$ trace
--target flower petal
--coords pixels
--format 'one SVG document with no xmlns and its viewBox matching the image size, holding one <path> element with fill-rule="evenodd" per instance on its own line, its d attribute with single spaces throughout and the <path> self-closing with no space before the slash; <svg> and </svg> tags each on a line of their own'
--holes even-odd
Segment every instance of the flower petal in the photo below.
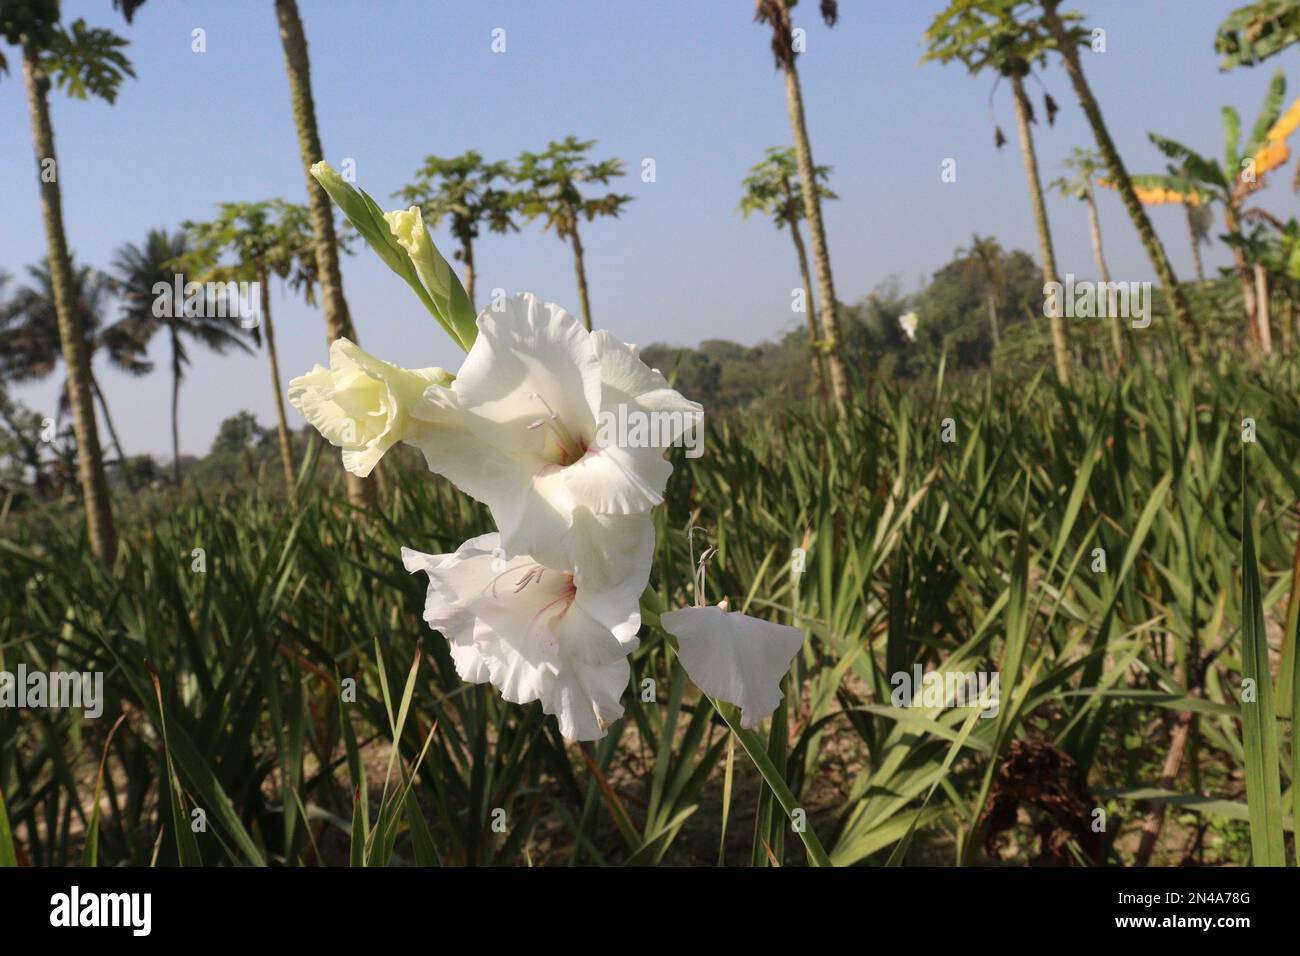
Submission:
<svg viewBox="0 0 1300 956">
<path fill-rule="evenodd" d="M 601 397 L 600 366 L 590 336 L 577 319 L 555 304 L 542 303 L 529 293 L 505 299 L 502 311 L 485 310 L 478 318 L 479 333 L 453 385 L 462 407 L 469 412 L 468 425 L 477 435 L 498 448 L 540 458 L 555 441 L 551 427 L 528 427 L 551 416 L 576 440 L 591 441 Z"/>
<path fill-rule="evenodd" d="M 600 408 L 603 415 L 619 416 L 620 406 L 628 412 L 656 413 L 657 427 L 648 430 L 646 442 L 638 443 L 638 447 L 668 448 L 680 442 L 688 429 L 702 426 L 703 406 L 687 399 L 672 387 L 660 372 L 645 365 L 635 347 L 622 343 L 607 330 L 598 330 L 592 334 L 593 347 L 600 362 L 602 391 Z"/>
<path fill-rule="evenodd" d="M 708 695 L 741 706 L 743 728 L 753 728 L 772 713 L 782 698 L 780 683 L 803 642 L 803 633 L 800 629 L 763 620 L 713 606 L 680 608 L 663 614 L 660 621 L 664 629 L 678 638 L 679 657 L 690 679 Z"/>
<path fill-rule="evenodd" d="M 587 740 L 603 737 L 607 725 L 623 715 L 619 700 L 631 674 L 626 655 L 637 646 L 639 592 L 632 594 L 625 581 L 607 593 L 588 579 L 580 583 L 574 574 L 541 566 L 531 556 L 505 557 L 497 533 L 469 540 L 451 555 L 425 555 L 403 548 L 403 559 L 408 571 L 425 570 L 429 577 L 424 619 L 448 638 L 459 674 L 468 681 L 490 680 L 508 701 L 522 704 L 540 700 L 544 713 L 555 715 L 565 738 Z"/>
<path fill-rule="evenodd" d="M 443 370 L 436 368 L 413 370 L 402 368 L 369 355 L 347 339 L 339 338 L 330 347 L 330 369 L 316 365 L 312 371 L 291 381 L 288 390 L 289 400 L 330 443 L 342 449 L 344 466 L 349 472 L 366 477 L 390 447 L 404 439 L 410 408 L 418 402 L 425 389 L 435 383 L 448 384 L 452 378 Z"/>
</svg>

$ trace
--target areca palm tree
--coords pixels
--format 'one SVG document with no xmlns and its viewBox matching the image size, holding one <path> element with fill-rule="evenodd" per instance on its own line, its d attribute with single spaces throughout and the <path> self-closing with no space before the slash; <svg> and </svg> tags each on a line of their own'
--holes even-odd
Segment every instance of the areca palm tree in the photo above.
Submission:
<svg viewBox="0 0 1300 956">
<path fill-rule="evenodd" d="M 938 14 L 925 34 L 929 47 L 923 59 L 947 63 L 959 61 L 974 75 L 989 69 L 1011 86 L 1020 150 L 1028 185 L 1045 285 L 1059 281 L 1055 254 L 1043 194 L 1031 125 L 1036 120 L 1023 83 L 1033 70 L 1045 66 L 1047 52 L 1058 42 L 1036 21 L 1016 17 L 1022 0 L 954 0 Z M 1070 353 L 1064 317 L 1055 313 L 1054 299 L 1046 299 L 1057 379 L 1063 386 L 1070 383 Z M 1049 96 L 1047 106 L 1050 122 L 1055 106 Z"/>
<path fill-rule="evenodd" d="M 110 277 L 90 267 L 72 263 L 72 293 L 78 327 L 82 330 L 89 362 L 89 381 L 93 399 L 97 401 L 117 453 L 120 474 L 129 491 L 132 487 L 127 460 L 108 405 L 94 371 L 93 357 L 102 352 L 114 368 L 136 376 L 147 374 L 154 367 L 145 354 L 144 331 L 128 319 L 105 324 L 103 318 L 116 287 Z M 0 380 L 19 382 L 44 378 L 53 373 L 64 356 L 56 310 L 52 272 L 47 262 L 28 268 L 32 284 L 19 289 L 0 309 Z M 60 415 L 71 410 L 70 375 L 60 390 Z"/>
<path fill-rule="evenodd" d="M 1200 246 L 1209 244 L 1212 218 L 1209 208 L 1204 205 L 1184 204 L 1185 213 L 1196 279 L 1199 285 L 1205 282 L 1204 266 Z"/>
<path fill-rule="evenodd" d="M 193 243 L 193 250 L 177 264 L 185 272 L 193 272 L 195 281 L 250 282 L 258 286 L 260 323 L 251 330 L 255 341 L 266 346 L 274 394 L 279 442 L 286 491 L 291 501 L 296 499 L 295 469 L 292 442 L 285 409 L 271 310 L 269 287 L 272 276 L 303 292 L 308 302 L 314 304 L 317 273 L 314 238 L 308 207 L 278 199 L 268 201 L 220 204 L 218 217 L 210 222 L 184 223 Z"/>
<path fill-rule="evenodd" d="M 1049 185 L 1064 197 L 1071 197 L 1086 203 L 1092 249 L 1101 282 L 1109 286 L 1111 279 L 1103 251 L 1099 217 L 1094 188 L 1094 180 L 1105 167 L 1100 155 L 1094 152 L 1076 147 L 1061 164 L 1069 171 L 1069 175 L 1055 180 Z M 1111 309 L 1110 326 L 1112 345 L 1117 362 L 1122 366 L 1124 362 L 1123 335 L 1119 316 Z"/>
<path fill-rule="evenodd" d="M 180 485 L 179 425 L 178 420 L 179 393 L 185 370 L 191 361 L 186 339 L 222 355 L 231 347 L 251 352 L 237 314 L 217 314 L 212 302 L 189 302 L 174 291 L 175 262 L 182 259 L 189 250 L 184 233 L 169 234 L 164 228 L 150 231 L 143 245 L 126 244 L 117 250 L 113 265 L 122 295 L 121 317 L 138 329 L 141 340 L 148 341 L 156 334 L 165 332 L 168 339 L 172 377 L 171 422 L 173 454 L 173 483 Z M 167 286 L 167 292 L 155 292 L 155 286 Z"/>
<path fill-rule="evenodd" d="M 1097 148 L 1105 163 L 1110 181 L 1115 184 L 1147 254 L 1170 302 L 1173 315 L 1183 329 L 1192 329 L 1191 314 L 1185 297 L 1163 247 L 1135 192 L 1134 185 L 1112 140 L 1096 99 L 1083 72 L 1078 49 L 1089 42 L 1089 34 L 1079 26 L 1078 14 L 1059 12 L 1060 0 L 1010 0 L 1015 6 L 1025 2 L 1031 10 L 1037 4 L 1041 6 L 1041 22 L 1055 41 L 1054 49 L 1062 58 L 1065 69 L 1093 132 Z"/>
<path fill-rule="evenodd" d="M 589 163 L 586 156 L 596 140 L 581 141 L 572 135 L 561 141 L 552 141 L 544 152 L 521 152 L 514 178 L 525 186 L 518 198 L 519 208 L 529 221 L 542 217 L 546 231 L 553 229 L 558 239 L 569 241 L 573 251 L 579 296 L 584 324 L 588 330 L 593 328 L 585 267 L 585 255 L 579 232 L 579 221 L 584 218 L 590 222 L 597 216 L 617 216 L 633 197 L 612 192 L 602 195 L 584 195 L 583 187 L 590 185 L 604 186 L 623 174 L 623 163 L 618 158 Z"/>
<path fill-rule="evenodd" d="M 419 206 L 426 222 L 436 228 L 445 217 L 449 221 L 450 231 L 460 245 L 454 256 L 464 263 L 465 289 L 472 306 L 475 300 L 475 268 L 474 245 L 484 224 L 493 232 L 502 234 L 518 228 L 512 215 L 519 205 L 518 195 L 495 184 L 511 175 L 506 162 L 485 162 L 480 151 L 471 150 L 456 157 L 427 156 L 418 172 L 416 181 L 394 194 L 409 204 Z"/>
<path fill-rule="evenodd" d="M 58 328 L 68 374 L 68 394 L 76 437 L 78 473 L 93 555 L 110 565 L 116 556 L 116 535 L 90 383 L 90 366 L 84 333 L 77 326 L 68 244 L 62 214 L 61 186 L 48 98 L 50 87 L 55 83 L 76 99 L 95 97 L 113 104 L 122 81 L 135 73 L 122 50 L 127 42 L 106 29 L 88 27 L 81 19 L 64 28 L 59 22 L 58 0 L 34 0 L 24 4 L 7 3 L 0 7 L 0 38 L 21 48 L 23 70 L 40 190 L 42 213 Z M 124 0 L 128 22 L 138 1 Z M 0 73 L 7 71 L 7 60 L 0 53 Z"/>
<path fill-rule="evenodd" d="M 344 336 L 357 343 L 357 337 L 344 296 L 338 258 L 338 246 L 331 202 L 326 192 L 310 173 L 311 166 L 324 159 L 318 128 L 310 79 L 310 65 L 305 35 L 296 0 L 274 0 L 289 83 L 292 107 L 308 194 L 321 294 L 329 344 Z M 374 500 L 373 482 L 346 471 L 345 478 L 349 500 L 355 505 L 366 506 Z"/>
<path fill-rule="evenodd" d="M 1260 211 L 1246 206 L 1247 199 L 1266 185 L 1265 174 L 1282 165 L 1290 157 L 1286 141 L 1300 123 L 1300 100 L 1284 114 L 1282 109 L 1286 91 L 1285 76 L 1278 70 L 1271 82 L 1256 120 L 1243 143 L 1240 116 L 1232 106 L 1222 107 L 1224 144 L 1222 162 L 1197 152 L 1183 143 L 1152 133 L 1151 141 L 1176 164 L 1168 173 L 1136 175 L 1131 178 L 1140 202 L 1151 205 L 1175 201 L 1186 206 L 1218 205 L 1223 209 L 1225 229 L 1233 251 L 1234 271 L 1240 284 L 1247 321 L 1253 338 L 1267 352 L 1271 332 L 1261 320 L 1262 310 L 1257 308 L 1256 281 L 1245 250 L 1244 223 L 1261 215 Z"/>
<path fill-rule="evenodd" d="M 742 184 L 746 192 L 740 203 L 740 210 L 745 217 L 760 212 L 771 217 L 778 230 L 788 227 L 797 253 L 805 304 L 814 383 L 829 397 L 829 379 L 823 358 L 823 336 L 814 303 L 807 252 L 798 222 L 806 218 L 806 207 L 801 189 L 797 187 L 798 169 L 796 153 L 789 147 L 771 147 L 766 152 L 764 160 L 754 166 Z M 826 184 L 831 171 L 830 166 L 817 166 L 814 172 L 819 200 L 839 198 Z"/>
<path fill-rule="evenodd" d="M 808 133 L 800 80 L 796 60 L 799 51 L 796 47 L 791 14 L 798 0 L 755 0 L 755 20 L 771 29 L 771 45 L 776 67 L 783 77 L 800 183 L 812 246 L 814 265 L 818 279 L 824 359 L 833 399 L 842 413 L 848 398 L 848 379 L 841 351 L 842 335 L 827 242 L 822 218 L 815 163 Z M 838 19 L 838 4 L 833 0 L 821 0 L 820 11 L 825 23 L 833 27 Z"/>
<path fill-rule="evenodd" d="M 974 270 L 984 288 L 993 345 L 995 349 L 1000 345 L 1000 333 L 998 315 L 1001 293 L 1004 283 L 1004 271 L 1002 267 L 1003 250 L 995 237 L 983 237 L 973 233 L 970 246 L 958 249 L 956 253 L 957 258 L 966 260 L 970 268 Z"/>
</svg>

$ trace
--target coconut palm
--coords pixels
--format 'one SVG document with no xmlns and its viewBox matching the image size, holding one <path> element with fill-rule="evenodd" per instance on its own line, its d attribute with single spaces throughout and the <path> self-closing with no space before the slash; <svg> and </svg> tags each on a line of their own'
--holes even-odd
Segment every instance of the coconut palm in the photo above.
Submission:
<svg viewBox="0 0 1300 956">
<path fill-rule="evenodd" d="M 164 228 L 150 231 L 143 245 L 126 244 L 117 251 L 112 264 L 122 297 L 121 317 L 138 330 L 141 341 L 148 341 L 156 334 L 165 332 L 168 339 L 172 377 L 171 422 L 173 454 L 172 468 L 174 485 L 181 481 L 178 418 L 179 393 L 185 370 L 191 361 L 186 339 L 222 355 L 231 347 L 251 352 L 237 314 L 204 297 L 190 299 L 175 292 L 175 262 L 190 252 L 184 233 L 169 234 Z"/>
<path fill-rule="evenodd" d="M 1270 331 L 1260 320 L 1261 311 L 1257 308 L 1256 279 L 1246 253 L 1243 230 L 1245 221 L 1261 216 L 1260 210 L 1245 207 L 1248 198 L 1265 186 L 1266 174 L 1284 164 L 1290 156 L 1286 140 L 1300 124 L 1300 99 L 1283 114 L 1286 85 L 1284 76 L 1280 70 L 1273 76 L 1257 119 L 1243 143 L 1239 113 L 1231 106 L 1222 107 L 1224 150 L 1222 164 L 1184 144 L 1153 133 L 1149 135 L 1153 143 L 1177 165 L 1165 174 L 1134 175 L 1131 180 L 1140 203 L 1152 205 L 1172 202 L 1198 206 L 1217 203 L 1223 210 L 1225 227 L 1252 337 L 1267 353 Z"/>
<path fill-rule="evenodd" d="M 259 297 L 259 324 L 252 329 L 252 338 L 266 347 L 275 401 L 279 445 L 287 494 L 292 502 L 297 497 L 292 440 L 285 409 L 271 310 L 269 288 L 272 277 L 288 282 L 295 289 L 303 292 L 309 304 L 314 304 L 317 273 L 314 236 L 308 207 L 276 199 L 267 201 L 220 204 L 218 216 L 210 222 L 184 223 L 193 245 L 191 253 L 176 264 L 183 272 L 192 273 L 195 282 L 255 282 Z"/>
<path fill-rule="evenodd" d="M 1171 305 L 1171 310 L 1178 324 L 1185 329 L 1192 329 L 1191 315 L 1185 297 L 1163 247 L 1134 190 L 1134 186 L 1105 124 L 1100 108 L 1083 72 L 1078 52 L 1079 47 L 1090 43 L 1090 34 L 1080 26 L 1078 14 L 1059 12 L 1060 0 L 1008 0 L 1017 6 L 1024 1 L 1032 12 L 1036 2 L 1041 5 L 1041 22 L 1055 42 L 1054 49 L 1062 58 L 1066 71 L 1093 132 L 1098 150 L 1106 165 L 1109 180 L 1114 183 Z"/>
<path fill-rule="evenodd" d="M 925 36 L 930 47 L 922 59 L 948 63 L 959 60 L 974 75 L 989 69 L 1010 83 L 1021 154 L 1027 180 L 1045 284 L 1058 283 L 1058 272 L 1030 125 L 1036 121 L 1023 83 L 1033 70 L 1045 66 L 1046 55 L 1056 42 L 1037 21 L 1016 18 L 1021 0 L 955 0 L 935 17 Z M 1048 299 L 1048 312 L 1057 380 L 1067 386 L 1070 378 L 1070 354 L 1065 322 Z M 1044 105 L 1051 123 L 1056 107 L 1049 95 Z M 998 146 L 1004 140 L 998 129 Z"/>
<path fill-rule="evenodd" d="M 115 289 L 112 279 L 98 270 L 72 262 L 72 293 L 77 323 L 85 337 L 85 347 L 89 360 L 89 384 L 117 453 L 120 473 L 128 490 L 133 490 L 127 460 L 106 400 L 94 371 L 94 355 L 104 353 L 112 367 L 137 377 L 152 371 L 153 365 L 146 357 L 141 327 L 125 319 L 104 325 L 103 318 Z M 31 285 L 20 288 L 0 309 L 0 380 L 17 382 L 42 379 L 53 373 L 65 354 L 60 338 L 52 274 L 48 261 L 28 268 Z M 71 410 L 70 377 L 66 377 L 60 392 L 60 416 Z"/>
<path fill-rule="evenodd" d="M 485 162 L 480 151 L 471 150 L 458 156 L 447 158 L 429 155 L 417 173 L 417 180 L 394 194 L 408 204 L 420 206 L 425 222 L 436 228 L 445 217 L 448 221 L 451 233 L 460 245 L 454 256 L 464 263 L 465 289 L 471 305 L 475 300 L 475 269 L 474 244 L 484 223 L 492 232 L 505 233 L 518 228 L 511 216 L 519 205 L 519 195 L 494 185 L 511 174 L 505 162 Z"/>
<path fill-rule="evenodd" d="M 59 3 L 47 0 L 22 4 L 7 3 L 0 7 L 0 37 L 20 47 L 39 181 L 42 212 L 58 328 L 68 374 L 68 393 L 77 445 L 78 470 L 92 551 L 102 561 L 110 565 L 116 554 L 116 536 L 90 384 L 90 364 L 84 331 L 78 328 L 67 239 L 63 221 L 60 170 L 56 156 L 48 96 L 52 83 L 78 99 L 98 98 L 113 104 L 122 80 L 135 74 L 122 49 L 127 42 L 107 29 L 89 27 L 80 19 L 65 28 L 59 24 Z M 138 3 L 127 0 L 127 20 Z M 0 73 L 7 70 L 7 60 L 0 54 Z"/>
<path fill-rule="evenodd" d="M 274 0 L 289 83 L 292 107 L 308 194 L 321 294 L 329 344 L 342 337 L 357 342 L 357 337 L 344 296 L 338 258 L 338 246 L 330 198 L 310 173 L 310 167 L 324 158 L 318 129 L 310 78 L 310 64 L 304 30 L 295 0 Z M 365 506 L 373 501 L 373 484 L 347 471 L 345 478 L 349 499 L 354 505 Z"/>
<path fill-rule="evenodd" d="M 1109 287 L 1111 279 L 1103 251 L 1099 217 L 1094 188 L 1094 181 L 1105 166 L 1100 154 L 1076 147 L 1062 164 L 1070 174 L 1055 180 L 1049 185 L 1065 197 L 1072 197 L 1086 204 L 1088 215 L 1091 243 L 1100 281 Z M 1123 336 L 1120 317 L 1111 310 L 1110 325 L 1112 345 L 1117 362 L 1122 366 L 1124 361 Z"/>
<path fill-rule="evenodd" d="M 973 233 L 970 246 L 958 249 L 955 254 L 958 259 L 964 259 L 977 276 L 984 289 L 993 345 L 995 349 L 1000 345 L 1000 332 L 998 318 L 1001 293 L 1004 283 L 1004 272 L 1002 266 L 1003 250 L 995 237 L 983 237 Z"/>
<path fill-rule="evenodd" d="M 800 183 L 812 246 L 814 265 L 818 279 L 824 360 L 834 401 L 842 413 L 848 398 L 848 379 L 841 351 L 842 335 L 827 242 L 822 217 L 815 164 L 808 132 L 799 75 L 796 63 L 797 53 L 791 14 L 798 0 L 755 0 L 755 21 L 767 25 L 771 31 L 771 47 L 777 69 L 782 73 Z M 821 0 L 820 11 L 825 23 L 833 27 L 838 18 L 838 6 L 835 0 Z"/>
<path fill-rule="evenodd" d="M 778 230 L 788 226 L 796 250 L 801 278 L 811 354 L 813 381 L 829 397 L 829 383 L 822 352 L 824 342 L 814 303 L 808 256 L 798 223 L 807 217 L 801 189 L 797 186 L 798 168 L 795 151 L 789 147 L 769 147 L 763 160 L 754 166 L 742 184 L 746 192 L 740 203 L 740 212 L 746 217 L 758 212 L 770 216 Z M 831 171 L 830 166 L 817 166 L 814 175 L 819 200 L 839 198 L 826 184 Z"/>
<path fill-rule="evenodd" d="M 587 162 L 587 154 L 596 141 L 581 141 L 570 135 L 564 141 L 551 141 L 547 149 L 541 153 L 522 152 L 513 177 L 524 186 L 518 197 L 519 208 L 528 221 L 544 218 L 544 229 L 553 230 L 559 239 L 570 241 L 573 250 L 580 303 L 585 326 L 591 330 L 592 321 L 585 267 L 584 250 L 579 233 L 579 219 L 591 221 L 598 215 L 619 216 L 624 206 L 634 197 L 613 193 L 589 196 L 583 194 L 582 187 L 589 185 L 607 185 L 613 178 L 623 175 L 623 162 L 617 159 Z"/>
</svg>

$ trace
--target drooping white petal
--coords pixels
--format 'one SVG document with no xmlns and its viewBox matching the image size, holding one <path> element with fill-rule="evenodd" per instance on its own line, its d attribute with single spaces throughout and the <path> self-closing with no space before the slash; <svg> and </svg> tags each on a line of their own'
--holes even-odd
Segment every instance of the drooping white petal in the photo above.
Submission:
<svg viewBox="0 0 1300 956">
<path fill-rule="evenodd" d="M 663 614 L 660 619 L 663 628 L 678 639 L 679 657 L 690 679 L 708 695 L 741 706 L 742 728 L 753 728 L 772 713 L 782 698 L 780 683 L 803 642 L 803 633 L 800 629 L 725 610 L 722 606 L 680 608 Z"/>
<path fill-rule="evenodd" d="M 639 591 L 628 602 L 626 581 L 608 586 L 539 564 L 530 556 L 505 557 L 499 534 L 488 534 L 464 543 L 453 555 L 425 555 L 403 548 L 403 559 L 408 571 L 425 570 L 430 581 L 423 618 L 448 638 L 459 674 L 468 681 L 490 680 L 506 700 L 517 703 L 541 702 L 544 713 L 556 715 L 562 733 L 567 739 L 590 740 L 603 736 L 607 725 L 623 715 L 619 700 L 631 676 L 627 656 L 637 645 Z"/>
</svg>

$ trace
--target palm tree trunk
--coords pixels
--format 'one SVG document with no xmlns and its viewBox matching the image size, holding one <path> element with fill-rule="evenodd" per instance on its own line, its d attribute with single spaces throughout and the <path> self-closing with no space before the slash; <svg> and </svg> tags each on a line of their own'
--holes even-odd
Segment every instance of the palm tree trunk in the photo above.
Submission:
<svg viewBox="0 0 1300 956">
<path fill-rule="evenodd" d="M 837 303 L 819 199 L 816 189 L 815 169 L 809 137 L 807 131 L 799 77 L 794 62 L 782 65 L 785 83 L 787 107 L 793 134 L 796 156 L 818 283 L 824 361 L 833 400 L 840 412 L 844 411 L 849 396 L 848 379 L 840 347 L 841 338 Z M 788 17 L 788 9 L 782 14 Z"/>
<path fill-rule="evenodd" d="M 475 269 L 472 242 L 464 241 L 462 245 L 462 257 L 465 264 L 464 273 L 466 293 L 471 307 L 476 310 L 475 297 Z"/>
<path fill-rule="evenodd" d="M 1234 244 L 1232 252 L 1235 270 L 1242 293 L 1244 310 L 1246 315 L 1248 331 L 1252 342 L 1260 345 L 1259 330 L 1256 319 L 1257 304 L 1255 297 L 1255 286 L 1252 281 L 1250 268 L 1244 253 L 1240 246 Z M 1241 238 L 1241 227 L 1237 212 L 1231 205 L 1225 205 L 1225 228 L 1230 236 Z"/>
<path fill-rule="evenodd" d="M 1091 184 L 1089 181 L 1085 197 L 1087 206 L 1092 247 L 1101 282 L 1109 286 L 1111 279 L 1103 250 L 1099 216 Z M 1110 314 L 1110 329 L 1113 348 L 1118 365 L 1122 367 L 1125 361 L 1121 318 L 1116 314 Z"/>
<path fill-rule="evenodd" d="M 179 344 L 175 327 L 171 325 L 170 330 L 172 350 L 172 361 L 173 381 L 171 405 L 171 429 L 173 450 L 172 469 L 174 486 L 179 487 L 181 482 L 179 442 L 178 410 L 181 375 L 181 368 L 179 354 Z"/>
<path fill-rule="evenodd" d="M 1042 0 L 1045 23 L 1057 42 L 1067 72 L 1094 134 L 1098 148 L 1106 164 L 1110 179 L 1119 191 L 1124 205 L 1134 224 L 1145 250 L 1170 301 L 1172 311 L 1181 328 L 1194 331 L 1189 308 L 1161 243 L 1136 195 L 1131 181 L 1105 124 L 1098 105 L 1083 73 L 1076 44 L 1072 42 L 1057 12 L 1061 0 Z"/>
<path fill-rule="evenodd" d="M 310 82 L 310 67 L 305 36 L 295 0 L 274 0 L 289 81 L 292 106 L 305 171 L 323 158 Z M 325 191 L 308 172 L 306 176 L 321 294 L 329 343 L 343 337 L 357 341 L 343 293 L 331 203 Z M 358 506 L 368 506 L 374 499 L 373 486 L 364 479 L 350 473 L 345 473 L 349 501 Z"/>
<path fill-rule="evenodd" d="M 261 314 L 275 400 L 280 451 L 288 500 L 293 504 L 297 503 L 294 459 L 291 438 L 284 403 L 284 393 L 281 381 L 271 313 L 268 277 L 263 269 L 259 275 Z"/>
<path fill-rule="evenodd" d="M 1195 273 L 1198 284 L 1203 284 L 1205 280 L 1203 261 L 1200 249 L 1200 237 L 1197 232 L 1193 219 L 1192 205 L 1185 206 L 1188 229 L 1192 252 Z"/>
<path fill-rule="evenodd" d="M 1029 120 L 1030 108 L 1021 77 L 1012 75 L 1011 81 L 1020 149 L 1028 183 L 1035 226 L 1039 242 L 1045 285 L 1059 281 Z M 1054 298 L 1046 299 L 1057 379 L 1061 385 L 1068 386 L 1070 377 L 1070 356 L 1064 317 L 1055 313 Z"/>
<path fill-rule="evenodd" d="M 116 535 L 90 386 L 90 365 L 85 336 L 74 307 L 71 271 L 63 222 L 54 143 L 47 98 L 49 81 L 40 65 L 37 50 L 30 42 L 23 45 L 24 74 L 37 166 L 42 172 L 45 159 L 54 162 L 55 176 L 40 176 L 41 206 L 58 327 L 65 363 L 77 445 L 78 469 L 92 552 L 104 565 L 112 565 L 116 554 Z"/>
<path fill-rule="evenodd" d="M 134 488 L 128 467 L 127 458 L 124 452 L 106 401 L 95 377 L 92 369 L 90 377 L 90 382 L 93 395 L 98 402 L 103 415 L 119 460 L 119 473 L 128 492 L 134 492 Z"/>
<path fill-rule="evenodd" d="M 1263 265 L 1256 263 L 1254 269 L 1256 296 L 1256 314 L 1259 333 L 1260 346 L 1264 355 L 1268 356 L 1272 354 L 1271 309 L 1268 276 Z"/>
<path fill-rule="evenodd" d="M 790 223 L 790 230 L 797 253 L 804 296 L 810 347 L 813 388 L 824 397 L 830 398 L 823 355 L 819 344 L 821 337 L 812 291 L 812 286 L 807 253 L 797 222 L 793 220 Z"/>
<path fill-rule="evenodd" d="M 998 308 L 997 293 L 993 287 L 986 288 L 986 302 L 991 331 L 993 345 L 995 349 L 1000 345 L 1000 332 L 998 320 Z"/>
<path fill-rule="evenodd" d="M 570 220 L 573 224 L 570 234 L 575 260 L 576 275 L 583 320 L 587 330 L 591 331 L 593 327 L 589 302 L 587 281 L 585 273 L 584 252 L 577 228 L 577 218 L 575 214 Z"/>
</svg>

